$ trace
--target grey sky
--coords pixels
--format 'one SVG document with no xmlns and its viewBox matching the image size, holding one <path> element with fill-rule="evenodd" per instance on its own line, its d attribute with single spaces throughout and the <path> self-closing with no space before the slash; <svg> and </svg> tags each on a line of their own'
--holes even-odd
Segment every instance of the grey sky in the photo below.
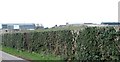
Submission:
<svg viewBox="0 0 120 62">
<path fill-rule="evenodd" d="M 50 27 L 55 25 L 55 24 L 59 25 L 64 24 L 67 22 L 72 23 L 79 23 L 90 22 L 94 23 L 107 22 L 117 22 L 118 20 L 118 1 L 120 0 L 0 0 L 0 23 L 36 23 L 43 24 L 46 28 L 47 26 Z"/>
</svg>

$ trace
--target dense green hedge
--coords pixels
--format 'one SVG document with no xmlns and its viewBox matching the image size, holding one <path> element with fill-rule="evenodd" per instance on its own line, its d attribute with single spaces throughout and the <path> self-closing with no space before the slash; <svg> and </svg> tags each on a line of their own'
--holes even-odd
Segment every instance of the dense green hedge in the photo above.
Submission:
<svg viewBox="0 0 120 62">
<path fill-rule="evenodd" d="M 18 49 L 19 50 L 26 50 L 30 52 L 34 52 L 46 54 L 52 54 L 61 56 L 64 60 L 120 60 L 120 32 L 116 32 L 114 28 L 112 27 L 88 27 L 83 30 L 64 30 L 52 31 L 35 32 L 17 33 L 10 33 L 4 34 L 2 38 L 3 38 L 3 45 L 6 46 Z"/>
<path fill-rule="evenodd" d="M 76 48 L 78 48 L 77 51 L 78 52 L 80 52 L 76 55 L 79 55 L 75 58 L 83 60 L 92 60 L 90 59 L 95 60 L 116 60 L 114 59 L 119 60 L 120 58 L 120 51 L 119 53 L 120 48 L 117 46 L 120 46 L 120 42 L 117 41 L 119 40 L 115 40 L 119 35 L 117 34 L 120 34 L 120 33 L 115 33 L 117 32 L 113 29 L 115 28 L 86 28 L 85 30 L 81 32 L 79 36 L 77 41 L 78 43 L 76 44 L 80 45 Z"/>
</svg>

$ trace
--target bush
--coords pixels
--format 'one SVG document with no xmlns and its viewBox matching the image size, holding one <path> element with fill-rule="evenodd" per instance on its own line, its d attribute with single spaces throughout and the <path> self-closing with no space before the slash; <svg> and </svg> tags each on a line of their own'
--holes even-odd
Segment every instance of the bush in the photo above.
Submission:
<svg viewBox="0 0 120 62">
<path fill-rule="evenodd" d="M 46 31 L 36 32 L 38 31 L 33 32 L 29 32 L 21 33 L 4 34 L 2 38 L 3 38 L 3 45 L 9 47 L 15 48 L 19 50 L 26 50 L 30 52 L 34 52 L 48 54 L 53 54 L 59 56 L 60 56 L 65 60 L 120 60 L 120 41 L 120 32 L 116 32 L 114 28 L 112 27 L 87 27 L 83 30 L 61 30 L 51 31 L 53 30 Z"/>
</svg>

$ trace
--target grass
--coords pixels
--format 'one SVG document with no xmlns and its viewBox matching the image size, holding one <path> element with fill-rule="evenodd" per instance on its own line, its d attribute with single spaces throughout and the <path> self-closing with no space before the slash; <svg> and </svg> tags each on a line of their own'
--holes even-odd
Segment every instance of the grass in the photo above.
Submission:
<svg viewBox="0 0 120 62">
<path fill-rule="evenodd" d="M 43 32 L 50 31 L 54 31 L 67 30 L 82 30 L 86 27 L 88 26 L 65 26 L 63 27 L 57 27 L 53 28 L 43 29 L 32 30 L 28 30 L 19 32 L 19 33 L 30 32 Z M 15 31 L 14 33 L 16 33 Z M 18 32 L 17 31 L 17 33 L 18 33 Z"/>
<path fill-rule="evenodd" d="M 46 29 L 43 29 L 33 30 L 39 32 L 49 31 L 53 31 L 66 30 L 81 30 L 85 28 L 87 26 L 66 26 L 62 27 L 59 27 Z"/>
<path fill-rule="evenodd" d="M 60 57 L 57 57 L 53 55 L 47 55 L 35 53 L 30 53 L 26 51 L 18 51 L 15 49 L 8 47 L 3 46 L 2 48 L 2 52 L 3 50 L 5 52 L 13 55 L 19 57 L 29 60 L 61 60 Z"/>
</svg>

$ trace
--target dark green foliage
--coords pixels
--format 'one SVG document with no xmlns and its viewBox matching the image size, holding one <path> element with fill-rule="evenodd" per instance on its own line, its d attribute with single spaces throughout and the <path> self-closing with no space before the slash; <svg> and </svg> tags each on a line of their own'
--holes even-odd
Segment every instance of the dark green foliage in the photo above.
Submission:
<svg viewBox="0 0 120 62">
<path fill-rule="evenodd" d="M 117 47 L 120 45 L 120 44 L 120 43 L 117 42 L 119 41 L 114 39 L 116 39 L 116 35 L 117 35 L 115 30 L 112 28 L 99 28 L 99 29 L 96 27 L 92 28 L 87 28 L 80 33 L 77 43 L 78 45 L 78 49 L 77 51 L 79 52 L 77 56 L 78 59 L 87 60 L 92 60 L 90 59 L 95 60 L 119 60 L 120 58 L 119 59 L 119 54 L 120 52 L 118 50 L 119 48 Z M 118 46 L 117 43 L 118 44 L 119 44 Z"/>
<path fill-rule="evenodd" d="M 59 56 L 60 56 L 65 60 L 120 60 L 120 32 L 116 32 L 114 28 L 112 27 L 88 27 L 83 30 L 63 30 L 51 31 L 31 32 L 20 33 L 4 34 L 2 38 L 3 38 L 3 45 L 6 46 L 18 49 L 19 50 L 26 50 L 30 52 L 34 52 L 46 54 L 53 54 Z"/>
</svg>

